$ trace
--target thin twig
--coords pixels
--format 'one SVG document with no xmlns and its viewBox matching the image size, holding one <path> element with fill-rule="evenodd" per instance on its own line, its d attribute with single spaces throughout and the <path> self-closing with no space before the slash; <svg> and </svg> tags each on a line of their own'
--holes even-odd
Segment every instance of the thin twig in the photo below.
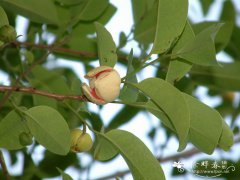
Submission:
<svg viewBox="0 0 240 180">
<path fill-rule="evenodd" d="M 74 55 L 78 56 L 82 56 L 86 57 L 93 58 L 97 57 L 97 54 L 95 53 L 84 51 L 80 51 L 67 48 L 60 47 L 56 47 L 51 51 L 58 53 L 65 53 Z M 49 50 L 49 49 L 53 48 L 53 45 L 36 44 L 35 43 L 27 42 L 20 42 L 16 41 L 12 43 L 14 44 L 14 45 L 22 47 L 32 47 L 40 49 L 45 49 Z"/>
<path fill-rule="evenodd" d="M 62 42 L 56 45 L 52 45 L 47 49 L 48 51 L 47 53 L 43 55 L 40 59 L 36 61 L 23 72 L 19 75 L 14 84 L 15 87 L 17 87 L 19 83 L 22 79 L 23 78 L 29 74 L 27 73 L 30 73 L 33 68 L 37 65 L 43 63 L 52 52 L 53 50 L 59 46 L 60 46 L 65 43 L 64 39 Z M 0 102 L 0 110 L 6 102 L 8 100 L 12 93 L 11 89 L 10 92 L 9 90 L 5 96 L 4 96 Z"/>
<path fill-rule="evenodd" d="M 10 180 L 10 176 L 8 172 L 6 164 L 4 158 L 2 151 L 0 151 L 0 166 L 1 164 L 3 174 L 6 180 Z"/>
<path fill-rule="evenodd" d="M 85 51 L 80 50 L 82 51 L 67 48 L 61 47 L 56 47 L 54 48 L 53 49 L 53 45 L 36 44 L 35 43 L 27 42 L 20 42 L 16 41 L 12 43 L 16 46 L 23 47 L 32 47 L 40 49 L 47 49 L 47 50 L 52 48 L 52 52 L 63 54 L 69 54 L 77 56 L 81 56 L 89 58 L 97 58 L 97 53 Z M 122 60 L 126 60 L 128 59 L 124 56 L 118 54 L 118 58 Z"/>
<path fill-rule="evenodd" d="M 80 96 L 76 95 L 64 95 L 60 94 L 50 93 L 46 91 L 41 91 L 31 87 L 22 87 L 6 86 L 0 86 L 0 92 L 6 92 L 11 91 L 20 92 L 24 93 L 35 94 L 48 97 L 51 98 L 61 101 L 68 99 L 76 100 L 81 101 L 88 101 L 88 100 L 84 95 Z"/>
<path fill-rule="evenodd" d="M 41 58 L 37 61 L 36 61 L 25 71 L 18 76 L 14 84 L 15 88 L 18 85 L 22 78 L 26 76 L 37 64 L 41 64 L 44 60 L 45 62 L 45 60 L 50 53 L 49 51 L 48 53 L 47 53 Z M 3 105 L 4 105 L 11 95 L 12 93 L 11 89 L 10 92 L 9 90 L 5 96 L 4 96 L 0 102 L 0 109 L 1 109 Z"/>
</svg>

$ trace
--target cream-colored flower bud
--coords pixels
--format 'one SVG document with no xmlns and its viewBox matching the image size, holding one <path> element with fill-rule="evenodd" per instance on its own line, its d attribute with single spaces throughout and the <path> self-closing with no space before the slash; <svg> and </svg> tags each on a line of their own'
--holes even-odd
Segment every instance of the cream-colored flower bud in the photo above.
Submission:
<svg viewBox="0 0 240 180">
<path fill-rule="evenodd" d="M 83 92 L 88 99 L 97 104 L 105 104 L 111 102 L 116 99 L 119 95 L 120 91 L 121 78 L 118 72 L 112 68 L 107 66 L 101 66 L 89 71 L 85 77 L 85 78 L 89 79 L 90 88 L 87 84 L 84 83 L 82 87 L 83 88 Z"/>
<path fill-rule="evenodd" d="M 91 148 L 93 144 L 92 140 L 90 135 L 86 133 L 83 133 L 83 131 L 79 129 L 74 129 L 72 130 L 71 131 L 71 151 L 76 153 L 78 152 L 82 152 L 89 151 Z"/>
</svg>

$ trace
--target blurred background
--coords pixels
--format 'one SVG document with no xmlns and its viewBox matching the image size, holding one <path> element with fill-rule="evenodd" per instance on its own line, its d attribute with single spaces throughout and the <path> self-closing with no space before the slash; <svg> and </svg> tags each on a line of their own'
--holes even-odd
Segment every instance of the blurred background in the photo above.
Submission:
<svg viewBox="0 0 240 180">
<path fill-rule="evenodd" d="M 177 151 L 178 143 L 177 138 L 163 127 L 158 119 L 146 111 L 142 111 L 116 104 L 108 104 L 101 108 L 96 105 L 88 104 L 90 111 L 99 115 L 105 126 L 108 126 L 114 119 L 119 121 L 117 128 L 131 132 L 143 141 L 157 158 L 173 157 L 161 164 L 167 180 L 203 179 L 191 172 L 192 166 L 198 162 L 211 159 L 211 161 L 226 161 L 234 165 L 239 170 L 240 150 L 240 143 L 236 143 L 228 153 L 221 150 L 216 150 L 211 156 L 198 152 L 192 151 L 193 147 L 190 143 L 184 152 L 189 152 L 183 157 L 174 158 L 173 155 L 178 155 Z M 227 13 L 233 13 L 235 17 L 233 35 L 230 39 L 230 44 L 236 48 L 237 53 L 232 52 L 230 45 L 217 53 L 217 61 L 229 63 L 239 60 L 240 44 L 240 2 L 237 0 L 228 1 L 220 0 L 210 1 L 212 0 L 189 0 L 189 19 L 193 24 L 205 21 L 218 21 L 222 15 L 224 9 L 231 4 L 234 8 L 234 12 L 227 11 Z M 219 110 L 227 122 L 235 132 L 239 137 L 240 118 L 239 113 L 240 95 L 238 91 L 234 90 L 220 90 L 214 91 L 203 85 L 198 86 L 193 90 L 193 94 L 206 104 Z M 128 168 L 122 157 L 119 156 L 107 162 L 93 161 L 91 154 L 84 153 L 77 155 L 81 170 L 73 166 L 68 167 L 65 172 L 71 175 L 73 179 L 90 180 L 104 177 L 110 175 L 118 174 L 122 179 L 129 180 L 133 178 L 127 170 Z M 134 24 L 132 13 L 132 5 L 130 0 L 109 0 L 117 9 L 115 13 L 105 26 L 111 34 L 117 45 L 121 44 L 120 33 L 129 34 L 128 40 L 125 46 L 120 50 L 124 54 L 128 54 L 133 47 L 134 56 L 142 56 L 142 50 L 144 49 L 146 54 L 149 51 L 151 44 L 146 48 L 139 47 L 139 42 L 136 41 L 131 30 Z M 86 65 L 75 60 L 69 61 L 68 57 L 64 57 L 52 55 L 49 58 L 45 66 L 49 69 L 59 67 L 67 67 L 73 70 L 76 75 L 80 78 L 82 82 L 87 82 L 83 77 L 86 72 Z M 10 174 L 21 175 L 24 169 L 22 165 L 24 160 L 24 156 L 22 152 L 17 152 L 15 157 L 5 150 L 3 150 L 10 173 Z M 21 41 L 26 41 L 26 34 L 29 29 L 29 20 L 19 15 L 16 18 L 16 24 L 17 34 L 23 35 L 17 39 Z M 45 149 L 41 146 L 35 146 L 31 155 L 35 164 L 40 164 L 44 157 Z M 154 76 L 158 73 L 158 69 L 154 66 L 150 66 L 137 75 L 138 81 Z M 226 177 L 216 177 L 215 179 L 240 179 L 240 171 L 235 171 L 226 175 Z M 47 31 L 42 33 L 42 38 L 49 44 L 54 41 L 54 35 Z M 9 85 L 9 79 L 5 72 L 0 70 L 0 84 Z M 119 71 L 122 78 L 126 73 L 126 64 L 118 63 L 115 68 Z M 177 168 L 173 166 L 174 162 L 182 162 L 184 168 L 184 172 L 178 172 Z M 99 64 L 98 60 L 91 60 L 88 67 L 97 67 Z M 59 177 L 46 177 L 45 180 L 62 179 Z M 28 151 L 33 149 L 29 146 Z"/>
</svg>

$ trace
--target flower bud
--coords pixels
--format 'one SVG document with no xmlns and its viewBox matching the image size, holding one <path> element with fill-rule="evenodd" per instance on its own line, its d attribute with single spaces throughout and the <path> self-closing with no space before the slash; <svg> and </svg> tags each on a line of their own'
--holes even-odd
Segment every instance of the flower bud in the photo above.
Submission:
<svg viewBox="0 0 240 180">
<path fill-rule="evenodd" d="M 90 135 L 86 133 L 83 133 L 83 131 L 79 129 L 74 129 L 72 130 L 71 131 L 71 151 L 76 153 L 78 152 L 82 152 L 89 151 L 91 148 L 93 144 L 92 140 Z"/>
<path fill-rule="evenodd" d="M 19 136 L 19 141 L 22 146 L 24 146 L 31 145 L 33 141 L 32 140 L 32 135 L 28 133 L 24 132 L 22 132 Z"/>
<path fill-rule="evenodd" d="M 15 30 L 12 26 L 8 25 L 5 25 L 1 27 L 0 30 L 0 41 L 6 42 L 4 43 L 10 42 L 15 40 L 17 35 Z"/>
<path fill-rule="evenodd" d="M 91 101 L 94 103 L 99 104 L 105 104 L 111 102 L 117 98 L 119 96 L 120 90 L 121 79 L 119 73 L 111 67 L 105 66 L 101 66 L 92 70 L 86 74 L 84 78 L 89 79 L 90 88 L 87 84 L 84 83 L 82 87 L 84 95 Z"/>
</svg>

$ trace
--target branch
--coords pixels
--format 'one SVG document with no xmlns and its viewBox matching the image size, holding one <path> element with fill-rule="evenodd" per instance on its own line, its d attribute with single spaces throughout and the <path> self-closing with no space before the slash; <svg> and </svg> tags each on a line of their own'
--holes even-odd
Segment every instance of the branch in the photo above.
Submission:
<svg viewBox="0 0 240 180">
<path fill-rule="evenodd" d="M 0 86 L 0 92 L 7 92 L 11 91 L 27 93 L 31 94 L 35 94 L 48 97 L 51 98 L 61 101 L 64 100 L 69 99 L 81 101 L 89 101 L 84 95 L 80 96 L 74 95 L 66 95 L 51 93 L 45 91 L 41 91 L 31 87 L 21 87 L 5 86 Z"/>
<path fill-rule="evenodd" d="M 2 168 L 3 175 L 4 175 L 6 180 L 10 180 L 10 178 L 5 162 L 4 157 L 2 151 L 0 151 L 0 164 Z"/>
<path fill-rule="evenodd" d="M 56 47 L 51 51 L 54 52 L 61 53 L 65 53 L 74 55 L 87 57 L 92 58 L 93 58 L 97 57 L 97 54 L 95 53 L 84 51 L 79 51 L 71 49 L 60 47 Z M 53 48 L 55 46 L 51 45 L 37 44 L 29 42 L 20 42 L 17 41 L 13 42 L 14 45 L 22 47 L 32 47 L 40 49 L 46 49 L 48 50 Z"/>
<path fill-rule="evenodd" d="M 23 72 L 19 75 L 15 82 L 14 87 L 17 87 L 21 79 L 25 77 L 35 66 L 44 62 L 47 58 L 49 54 L 51 54 L 52 51 L 53 53 L 53 49 L 59 47 L 57 46 L 62 46 L 60 45 L 64 44 L 65 40 L 62 41 L 62 42 L 56 45 L 51 45 L 53 46 L 49 47 L 48 52 L 39 59 L 36 61 Z M 2 107 L 9 98 L 11 95 L 12 91 L 10 91 L 12 90 L 8 91 L 6 95 L 4 96 L 0 102 L 0 110 Z M 14 44 L 13 42 L 12 44 Z"/>
<path fill-rule="evenodd" d="M 16 41 L 12 43 L 16 46 L 23 47 L 32 47 L 40 49 L 48 49 L 46 50 L 52 49 L 52 52 L 64 54 L 69 54 L 77 56 L 81 56 L 89 58 L 97 58 L 97 53 L 85 51 L 81 51 L 67 48 L 61 47 L 57 47 L 53 48 L 53 45 L 36 44 L 35 43 L 27 42 L 20 42 Z M 127 60 L 127 58 L 125 56 L 121 55 L 118 54 L 118 58 L 122 60 Z"/>
</svg>

